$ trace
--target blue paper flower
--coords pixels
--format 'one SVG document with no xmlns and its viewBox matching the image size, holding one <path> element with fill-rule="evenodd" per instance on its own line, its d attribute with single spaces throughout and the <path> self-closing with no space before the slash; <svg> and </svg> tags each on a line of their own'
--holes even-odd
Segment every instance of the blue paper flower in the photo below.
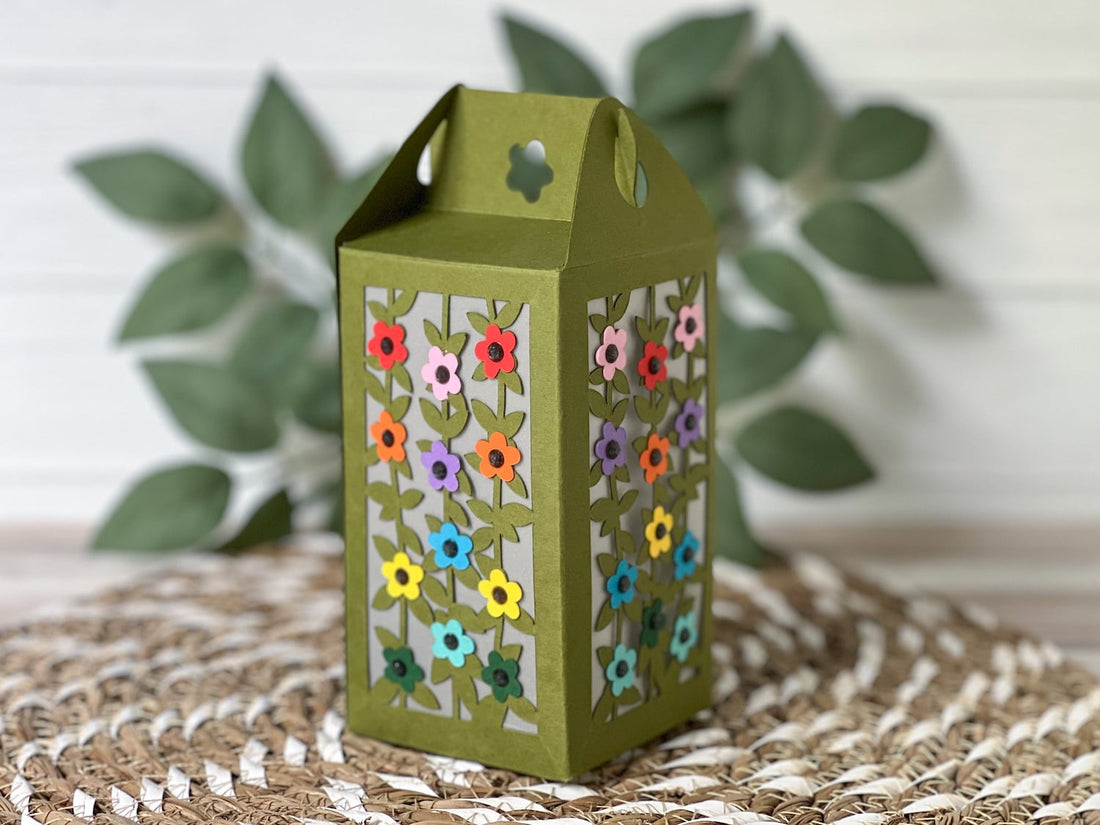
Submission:
<svg viewBox="0 0 1100 825">
<path fill-rule="evenodd" d="M 614 573 L 608 579 L 605 586 L 607 591 L 610 595 L 610 602 L 612 609 L 617 609 L 624 604 L 631 602 L 635 595 L 635 582 L 638 576 L 638 571 L 635 566 L 624 560 L 620 560 Z"/>
<path fill-rule="evenodd" d="M 452 619 L 444 623 L 434 622 L 430 628 L 434 638 L 432 650 L 434 657 L 442 659 L 446 659 L 456 668 L 464 667 L 466 656 L 473 653 L 475 648 L 474 642 L 468 635 L 458 620 Z"/>
<path fill-rule="evenodd" d="M 428 539 L 429 544 L 434 551 L 437 564 L 441 569 L 451 567 L 457 570 L 466 570 L 470 565 L 469 555 L 472 550 L 472 539 L 461 534 L 453 523 L 448 522 L 442 525 L 439 532 L 430 533 Z"/>
<path fill-rule="evenodd" d="M 673 558 L 675 566 L 674 576 L 676 580 L 681 580 L 692 575 L 696 571 L 699 546 L 698 540 L 690 530 L 688 530 L 674 551 Z"/>
<path fill-rule="evenodd" d="M 698 643 L 698 632 L 695 613 L 692 611 L 678 617 L 675 622 L 673 634 L 670 646 L 670 653 L 682 663 L 685 662 L 692 648 Z"/>
<path fill-rule="evenodd" d="M 619 643 L 615 648 L 612 660 L 608 664 L 605 670 L 606 676 L 611 686 L 612 694 L 617 697 L 634 685 L 636 675 L 635 668 L 637 660 L 637 652 Z"/>
</svg>

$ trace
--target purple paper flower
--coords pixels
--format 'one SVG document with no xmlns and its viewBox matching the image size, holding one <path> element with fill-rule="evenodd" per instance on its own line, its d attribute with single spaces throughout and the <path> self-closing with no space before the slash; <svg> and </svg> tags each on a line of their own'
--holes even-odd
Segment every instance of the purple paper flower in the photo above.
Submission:
<svg viewBox="0 0 1100 825">
<path fill-rule="evenodd" d="M 625 465 L 626 459 L 626 428 L 617 427 L 611 422 L 605 422 L 603 427 L 602 436 L 595 445 L 594 452 L 597 457 L 602 463 L 602 472 L 606 475 L 611 475 L 617 467 Z"/>
<path fill-rule="evenodd" d="M 458 373 L 459 364 L 457 355 L 453 353 L 445 353 L 439 346 L 432 346 L 429 351 L 428 362 L 422 366 L 421 376 L 424 381 L 431 386 L 435 399 L 441 401 L 447 399 L 450 395 L 459 393 L 462 387 L 462 383 Z"/>
<path fill-rule="evenodd" d="M 678 435 L 678 443 L 680 447 L 685 448 L 701 437 L 701 431 L 704 414 L 703 408 L 694 400 L 690 398 L 684 402 L 680 413 L 676 416 L 674 425 Z"/>
<path fill-rule="evenodd" d="M 422 464 L 428 472 L 428 483 L 436 491 L 445 489 L 450 492 L 456 492 L 459 485 L 457 474 L 460 468 L 460 459 L 449 452 L 443 441 L 439 440 L 432 443 L 430 451 L 421 453 L 420 459 Z"/>
</svg>

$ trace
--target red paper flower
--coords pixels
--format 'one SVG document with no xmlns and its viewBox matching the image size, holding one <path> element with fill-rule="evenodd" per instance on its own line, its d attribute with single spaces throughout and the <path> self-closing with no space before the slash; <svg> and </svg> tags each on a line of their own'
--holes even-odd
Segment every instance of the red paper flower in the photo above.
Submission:
<svg viewBox="0 0 1100 825">
<path fill-rule="evenodd" d="M 666 360 L 668 353 L 667 347 L 648 341 L 645 344 L 642 358 L 637 362 L 637 372 L 642 377 L 646 389 L 652 391 L 661 382 L 667 378 L 667 371 Z"/>
<path fill-rule="evenodd" d="M 408 352 L 403 343 L 406 331 L 399 325 L 388 325 L 383 321 L 377 321 L 373 328 L 373 336 L 367 344 L 368 353 L 378 357 L 382 369 L 390 370 L 394 363 L 403 363 L 408 356 Z"/>
<path fill-rule="evenodd" d="M 487 328 L 484 339 L 476 344 L 474 350 L 476 357 L 483 363 L 486 376 L 491 379 L 496 378 L 499 372 L 512 372 L 517 364 L 513 353 L 517 343 L 516 335 L 511 331 L 502 331 L 498 325 L 492 324 Z"/>
</svg>

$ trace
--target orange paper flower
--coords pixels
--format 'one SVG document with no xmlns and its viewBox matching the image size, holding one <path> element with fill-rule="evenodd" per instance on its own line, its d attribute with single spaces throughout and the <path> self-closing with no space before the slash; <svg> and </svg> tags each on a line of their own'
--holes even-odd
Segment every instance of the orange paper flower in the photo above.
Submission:
<svg viewBox="0 0 1100 825">
<path fill-rule="evenodd" d="M 378 421 L 370 426 L 370 433 L 377 443 L 377 450 L 379 458 L 383 461 L 403 461 L 406 456 L 404 445 L 407 435 L 406 428 L 401 424 L 394 421 L 388 412 L 382 411 Z"/>
<path fill-rule="evenodd" d="M 646 483 L 652 483 L 668 470 L 668 454 L 670 442 L 667 437 L 662 438 L 656 433 L 650 433 L 646 447 L 640 455 L 640 464 L 645 474 Z"/>
<path fill-rule="evenodd" d="M 481 460 L 479 470 L 483 476 L 489 478 L 498 477 L 506 483 L 512 481 L 514 477 L 514 467 L 521 459 L 521 454 L 517 447 L 509 445 L 507 438 L 500 431 L 491 433 L 488 440 L 479 440 L 476 444 L 476 451 Z"/>
</svg>

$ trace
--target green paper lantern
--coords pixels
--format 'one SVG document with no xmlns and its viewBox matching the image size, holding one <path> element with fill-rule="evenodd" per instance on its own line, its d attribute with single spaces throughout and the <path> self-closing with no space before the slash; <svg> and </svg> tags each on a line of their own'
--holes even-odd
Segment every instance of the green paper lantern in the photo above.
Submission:
<svg viewBox="0 0 1100 825">
<path fill-rule="evenodd" d="M 457 87 L 444 96 L 404 144 L 367 199 L 338 236 L 346 507 L 349 727 L 362 735 L 555 779 L 572 777 L 688 719 L 710 702 L 713 425 L 716 237 L 710 218 L 687 178 L 646 126 L 617 100 L 481 92 Z M 432 180 L 421 184 L 416 172 L 427 152 Z"/>
</svg>

